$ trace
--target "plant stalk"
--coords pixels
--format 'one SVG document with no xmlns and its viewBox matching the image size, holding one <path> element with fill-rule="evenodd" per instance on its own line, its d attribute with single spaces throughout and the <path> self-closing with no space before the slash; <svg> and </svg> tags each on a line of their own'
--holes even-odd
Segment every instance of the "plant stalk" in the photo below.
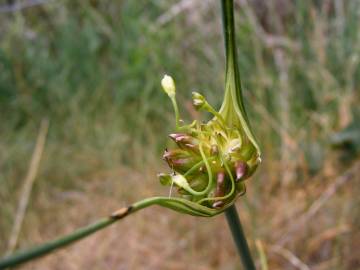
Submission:
<svg viewBox="0 0 360 270">
<path fill-rule="evenodd" d="M 252 258 L 246 239 L 237 211 L 235 205 L 230 206 L 225 212 L 226 218 L 232 234 L 233 239 L 235 243 L 243 265 L 246 270 L 256 270 L 255 265 Z"/>
<path fill-rule="evenodd" d="M 219 209 L 219 210 L 208 208 L 190 201 L 180 198 L 156 197 L 150 197 L 134 203 L 130 206 L 121 208 L 117 210 L 110 215 L 91 224 L 82 228 L 76 230 L 69 234 L 35 247 L 25 250 L 16 252 L 6 257 L 0 259 L 0 269 L 4 269 L 10 267 L 32 260 L 50 253 L 56 250 L 71 244 L 107 227 L 112 224 L 140 210 L 154 205 L 158 205 L 167 208 L 183 213 L 189 214 L 195 216 L 210 217 L 219 214 L 227 209 Z"/>
<path fill-rule="evenodd" d="M 246 118 L 247 118 L 243 102 L 241 90 L 241 84 L 237 58 L 235 34 L 234 15 L 234 5 L 233 0 L 222 0 L 222 5 L 223 27 L 225 45 L 226 69 L 225 86 L 228 80 L 234 80 L 234 84 L 236 89 L 236 95 L 239 101 L 239 104 L 242 108 Z M 243 265 L 246 270 L 256 270 L 255 265 L 250 252 L 246 239 L 235 205 L 231 205 L 225 212 L 226 218 L 239 254 L 241 258 Z"/>
<path fill-rule="evenodd" d="M 15 252 L 15 253 L 3 258 L 0 258 L 0 269 L 4 269 L 10 267 L 32 260 L 50 253 L 60 248 L 64 247 L 84 238 L 100 230 L 105 228 L 119 220 L 139 210 L 155 204 L 159 201 L 159 197 L 155 197 L 146 199 L 133 204 L 129 207 L 124 207 L 114 212 L 108 217 L 99 220 L 89 225 L 76 230 L 68 235 L 62 236 L 46 243 L 33 248 L 21 251 Z"/>
<path fill-rule="evenodd" d="M 0 269 L 4 269 L 10 267 L 26 262 L 49 253 L 56 249 L 63 247 L 83 238 L 114 223 L 116 219 L 109 218 L 105 218 L 98 221 L 93 224 L 77 230 L 74 232 L 68 235 L 54 240 L 29 250 L 21 251 L 7 257 L 3 258 L 0 262 Z"/>
</svg>

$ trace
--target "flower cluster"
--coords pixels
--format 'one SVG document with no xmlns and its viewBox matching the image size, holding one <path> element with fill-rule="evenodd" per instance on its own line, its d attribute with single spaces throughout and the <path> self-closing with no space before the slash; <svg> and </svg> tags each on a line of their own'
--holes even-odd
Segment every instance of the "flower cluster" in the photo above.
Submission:
<svg viewBox="0 0 360 270">
<path fill-rule="evenodd" d="M 176 132 L 169 135 L 177 147 L 170 150 L 166 148 L 163 157 L 173 172 L 169 174 L 159 173 L 160 182 L 164 185 L 176 186 L 179 193 L 185 199 L 207 207 L 219 209 L 231 202 L 238 196 L 246 192 L 244 180 L 252 175 L 260 161 L 260 151 L 247 123 L 242 107 L 239 103 L 235 92 L 230 86 L 226 88 L 224 102 L 219 112 L 212 107 L 201 94 L 193 91 L 192 98 L 195 109 L 210 112 L 214 117 L 206 123 L 201 123 L 195 120 L 190 125 L 183 125 L 180 119 L 176 99 L 176 88 L 173 79 L 166 74 L 161 82 L 164 90 L 170 98 L 174 107 L 176 118 Z"/>
</svg>

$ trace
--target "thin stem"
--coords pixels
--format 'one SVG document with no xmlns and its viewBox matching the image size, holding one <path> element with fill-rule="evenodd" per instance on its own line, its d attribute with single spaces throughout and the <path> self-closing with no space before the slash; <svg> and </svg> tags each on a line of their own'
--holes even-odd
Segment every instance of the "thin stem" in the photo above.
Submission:
<svg viewBox="0 0 360 270">
<path fill-rule="evenodd" d="M 180 127 L 180 115 L 177 103 L 175 96 L 171 97 L 171 100 L 173 107 L 175 115 L 176 123 L 176 129 L 179 129 Z"/>
<path fill-rule="evenodd" d="M 124 207 L 114 212 L 108 217 L 101 219 L 94 223 L 79 229 L 69 234 L 27 250 L 17 252 L 7 257 L 0 259 L 0 269 L 3 269 L 17 265 L 42 256 L 80 240 L 130 215 L 140 210 L 153 205 L 157 205 L 180 212 L 196 216 L 211 217 L 221 213 L 226 209 L 212 209 L 181 198 L 155 197 L 150 197 L 137 202 L 128 207 Z"/>
<path fill-rule="evenodd" d="M 202 160 L 200 161 L 196 164 L 184 174 L 184 177 L 186 177 L 190 175 L 197 170 L 204 164 L 204 160 Z M 208 161 L 211 161 L 215 159 L 215 157 L 212 157 L 208 158 Z"/>
<path fill-rule="evenodd" d="M 99 220 L 94 223 L 84 227 L 76 230 L 69 234 L 58 238 L 41 245 L 28 250 L 17 252 L 11 255 L 0 260 L 0 269 L 11 267 L 28 261 L 47 254 L 55 250 L 66 246 L 81 239 L 94 233 L 108 226 L 130 214 L 135 212 L 141 209 L 156 203 L 157 200 L 150 201 L 145 199 L 136 203 L 129 207 L 125 207 L 120 209 L 112 214 L 108 217 Z M 158 199 L 156 196 L 154 199 Z"/>
<path fill-rule="evenodd" d="M 238 252 L 240 255 L 243 265 L 246 270 L 256 270 L 254 262 L 253 262 L 249 247 L 248 246 L 244 232 L 242 228 L 241 224 L 235 205 L 231 205 L 225 212 L 226 218 L 232 234 L 232 236 L 236 245 Z"/>
<path fill-rule="evenodd" d="M 80 229 L 79 229 L 72 233 L 64 237 L 59 238 L 29 250 L 21 251 L 7 257 L 6 257 L 0 261 L 0 269 L 3 269 L 14 266 L 44 255 L 51 252 L 56 249 L 63 247 L 71 243 L 81 239 L 93 233 L 114 223 L 118 219 L 110 218 L 107 218 L 100 220 L 95 223 Z"/>
<path fill-rule="evenodd" d="M 225 46 L 226 64 L 226 69 L 225 88 L 230 86 L 235 88 L 235 96 L 225 96 L 225 99 L 230 98 L 236 98 L 240 107 L 244 114 L 244 117 L 247 118 L 242 99 L 240 76 L 237 60 L 234 19 L 234 5 L 233 0 L 222 0 L 222 6 L 223 26 Z M 235 206 L 231 205 L 225 212 L 226 218 L 239 254 L 246 270 L 254 270 L 256 269 L 242 228 L 238 214 Z"/>
</svg>

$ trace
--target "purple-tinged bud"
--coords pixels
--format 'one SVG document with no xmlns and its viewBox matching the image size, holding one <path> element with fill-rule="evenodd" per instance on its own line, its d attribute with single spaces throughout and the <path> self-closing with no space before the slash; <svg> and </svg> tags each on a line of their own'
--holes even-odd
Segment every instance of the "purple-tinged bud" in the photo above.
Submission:
<svg viewBox="0 0 360 270">
<path fill-rule="evenodd" d="M 223 197 L 225 194 L 225 173 L 222 171 L 217 174 L 217 179 L 215 191 L 215 197 Z M 223 206 L 224 202 L 222 200 L 218 200 L 214 202 L 212 206 L 215 208 L 219 208 Z"/>
<path fill-rule="evenodd" d="M 175 141 L 177 143 L 192 143 L 196 140 L 194 138 L 186 134 L 180 133 L 172 133 L 174 134 L 170 134 L 169 137 Z"/>
<path fill-rule="evenodd" d="M 192 144 L 188 143 L 184 145 L 187 146 L 185 147 L 192 149 L 196 149 L 197 147 L 197 145 Z"/>
<path fill-rule="evenodd" d="M 182 133 L 171 133 L 173 134 L 169 134 L 169 137 L 175 141 L 176 143 L 178 139 L 179 138 L 184 136 L 188 136 L 186 134 Z"/>
<path fill-rule="evenodd" d="M 212 206 L 214 208 L 221 208 L 224 204 L 224 202 L 220 200 L 215 202 L 214 202 Z"/>
<path fill-rule="evenodd" d="M 236 180 L 234 181 L 238 182 L 239 181 L 244 177 L 247 172 L 247 166 L 245 162 L 241 161 L 236 161 L 235 166 Z"/>
<path fill-rule="evenodd" d="M 185 151 L 180 149 L 168 150 L 166 149 L 163 155 L 163 159 L 168 163 L 169 167 L 176 171 L 181 173 L 185 173 L 188 170 L 195 164 L 195 160 L 194 159 L 189 153 Z"/>
<path fill-rule="evenodd" d="M 165 160 L 169 159 L 173 159 L 186 158 L 191 156 L 185 151 L 180 149 L 175 149 L 171 150 L 165 149 L 163 156 L 163 157 Z"/>
<path fill-rule="evenodd" d="M 181 133 L 174 133 L 169 135 L 169 137 L 181 148 L 191 150 L 195 152 L 197 152 L 199 151 L 198 146 L 198 141 L 193 137 L 189 135 Z"/>
</svg>

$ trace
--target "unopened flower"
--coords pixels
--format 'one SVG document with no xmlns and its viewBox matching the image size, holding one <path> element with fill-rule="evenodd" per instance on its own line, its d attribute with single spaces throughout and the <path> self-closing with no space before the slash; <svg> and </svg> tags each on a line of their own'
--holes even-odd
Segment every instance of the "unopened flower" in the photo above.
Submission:
<svg viewBox="0 0 360 270">
<path fill-rule="evenodd" d="M 169 97 L 171 97 L 175 96 L 176 89 L 174 81 L 172 77 L 168 75 L 164 75 L 163 79 L 161 80 L 161 84 L 163 88 L 164 92 L 165 91 Z"/>
<path fill-rule="evenodd" d="M 200 94 L 196 92 L 192 92 L 193 106 L 194 104 L 195 109 L 199 110 L 203 108 L 203 107 L 206 106 L 206 102 L 207 103 L 204 97 Z"/>
</svg>

